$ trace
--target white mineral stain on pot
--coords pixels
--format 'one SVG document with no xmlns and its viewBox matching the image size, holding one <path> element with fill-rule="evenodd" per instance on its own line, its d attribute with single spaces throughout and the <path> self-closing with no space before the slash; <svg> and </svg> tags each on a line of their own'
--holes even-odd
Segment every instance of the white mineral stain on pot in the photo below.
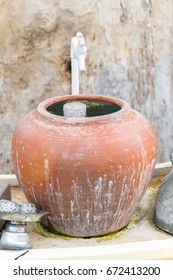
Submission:
<svg viewBox="0 0 173 280">
<path fill-rule="evenodd" d="M 63 193 L 62 195 L 61 190 L 60 183 L 58 177 L 56 177 L 56 180 L 57 192 L 55 192 L 56 197 L 57 201 L 57 204 L 59 212 L 59 217 L 55 216 L 55 220 L 57 219 L 62 225 L 62 226 L 64 230 L 66 226 L 66 222 L 64 216 L 63 198 Z"/>
<path fill-rule="evenodd" d="M 90 212 L 87 208 L 85 211 L 85 216 L 86 226 L 89 226 L 90 224 Z"/>
<path fill-rule="evenodd" d="M 71 213 L 69 213 L 69 219 L 73 218 L 74 219 L 73 230 L 77 230 L 77 228 L 81 230 L 79 231 L 82 231 L 83 227 L 82 219 L 85 219 L 86 222 L 86 213 L 84 213 L 84 209 L 81 209 L 81 205 L 80 204 L 83 200 L 83 195 L 82 186 L 79 186 L 77 181 L 73 180 L 72 187 L 71 185 L 71 190 L 72 200 L 70 200 L 70 203 Z M 85 216 L 85 218 L 82 217 Z M 68 229 L 68 224 L 67 227 Z M 76 227 L 75 225 L 76 223 Z M 70 227 L 69 228 L 70 230 Z"/>
<path fill-rule="evenodd" d="M 94 208 L 93 213 L 94 213 L 93 215 L 94 221 L 97 221 L 101 219 L 101 214 L 100 216 L 102 209 L 102 190 L 103 184 L 102 186 L 103 178 L 101 177 L 100 176 L 96 182 L 95 180 L 95 185 L 93 189 L 93 193 L 94 197 L 93 198 Z"/>
<path fill-rule="evenodd" d="M 110 218 L 112 214 L 109 208 L 113 200 L 113 195 L 111 189 L 113 185 L 113 181 L 109 181 L 108 183 L 109 189 L 108 193 L 104 194 L 103 185 L 107 185 L 107 182 L 101 177 L 100 177 L 95 181 L 94 186 L 91 186 L 91 183 L 89 178 L 88 178 L 93 196 L 93 201 L 94 205 L 93 214 L 91 215 L 89 208 L 89 202 L 85 203 L 88 205 L 88 209 L 83 209 L 81 213 L 82 219 L 83 219 L 81 224 L 81 218 L 77 214 L 77 217 L 76 222 L 80 222 L 79 226 L 82 232 L 85 233 L 85 229 L 90 223 L 90 219 L 92 219 L 95 223 L 95 230 L 93 227 L 93 232 L 97 230 L 98 227 L 99 229 L 99 224 L 100 222 L 104 223 L 103 226 L 106 229 L 109 222 L 109 218 Z M 71 206 L 72 216 L 74 216 L 74 212 L 79 213 L 81 210 L 78 208 L 80 205 L 82 197 L 81 187 L 77 186 L 76 183 L 73 186 L 73 196 L 74 198 L 72 202 L 71 200 Z M 80 202 L 79 204 L 77 203 Z"/>
<path fill-rule="evenodd" d="M 70 201 L 70 205 L 71 213 L 72 217 L 74 217 L 74 201 Z"/>
<path fill-rule="evenodd" d="M 156 150 L 155 146 L 152 147 L 153 152 L 157 151 Z"/>
<path fill-rule="evenodd" d="M 45 159 L 44 162 L 44 166 L 45 174 L 46 180 L 48 175 L 49 164 L 48 159 Z"/>
<path fill-rule="evenodd" d="M 20 183 L 22 183 L 22 178 L 20 169 L 20 165 L 19 160 L 18 153 L 16 150 L 16 157 L 17 171 L 17 175 Z"/>
<path fill-rule="evenodd" d="M 39 197 L 39 203 L 41 207 L 41 209 L 45 209 L 45 203 L 43 201 L 43 196 L 40 192 Z M 45 194 L 45 193 L 44 192 L 44 194 Z"/>
<path fill-rule="evenodd" d="M 35 204 L 39 205 L 39 203 L 35 194 L 34 186 L 31 186 L 30 191 L 32 195 L 33 199 L 34 197 L 35 203 Z"/>
<path fill-rule="evenodd" d="M 109 191 L 111 189 L 113 185 L 113 181 L 111 179 L 109 182 L 108 180 Z"/>
<path fill-rule="evenodd" d="M 77 152 L 76 152 L 72 155 L 72 159 L 78 160 L 82 160 L 84 157 L 84 152 L 85 154 L 84 150 L 79 148 Z"/>
<path fill-rule="evenodd" d="M 45 159 L 44 162 L 44 170 L 45 180 L 47 195 L 49 203 L 50 208 L 52 213 L 53 213 L 52 200 L 51 196 L 50 195 L 52 191 L 52 188 L 50 184 L 49 177 L 49 163 L 48 159 Z"/>
<path fill-rule="evenodd" d="M 109 227 L 110 232 L 115 229 L 115 225 L 110 223 L 113 215 L 116 220 L 117 225 L 121 222 L 121 218 L 126 212 L 126 205 L 130 203 L 128 215 L 133 212 L 138 203 L 138 199 L 142 197 L 144 191 L 142 188 L 143 184 L 147 184 L 148 176 L 154 163 L 146 165 L 146 153 L 143 149 L 142 158 L 142 162 L 138 162 L 137 169 L 134 161 L 130 181 L 131 182 L 127 182 L 127 176 L 123 176 L 122 181 L 122 188 L 120 196 L 116 198 L 116 186 L 118 178 L 122 176 L 122 165 L 117 166 L 121 174 L 119 174 L 112 180 L 107 180 L 107 174 L 98 177 L 93 184 L 91 182 L 89 172 L 86 172 L 86 179 L 88 187 L 93 198 L 93 203 L 85 197 L 82 185 L 79 180 L 79 178 L 72 179 L 71 194 L 69 200 L 70 210 L 68 214 L 65 214 L 63 202 L 63 196 L 58 178 L 56 179 L 57 192 L 54 193 L 59 213 L 54 215 L 50 219 L 51 224 L 59 224 L 61 231 L 71 232 L 75 233 L 80 231 L 81 235 L 85 235 L 86 231 L 90 234 L 97 232 L 101 225 L 102 229 L 105 233 Z M 47 190 L 53 198 L 54 184 L 49 174 L 49 163 L 47 159 L 44 160 L 45 175 Z M 135 188 L 135 176 L 139 177 L 139 185 Z M 118 204 L 116 208 L 115 212 L 112 211 L 112 204 Z M 50 208 L 52 202 L 49 198 Z M 105 192 L 105 188 L 109 188 L 107 192 Z M 92 224 L 92 229 L 88 227 Z M 82 204 L 84 208 L 80 208 Z M 94 220 L 94 227 L 93 225 Z"/>
<path fill-rule="evenodd" d="M 22 147 L 22 155 L 24 153 L 24 149 L 25 149 L 23 145 Z"/>
<path fill-rule="evenodd" d="M 62 158 L 65 160 L 69 159 L 68 158 L 68 152 L 66 151 L 65 150 L 62 154 Z"/>
</svg>

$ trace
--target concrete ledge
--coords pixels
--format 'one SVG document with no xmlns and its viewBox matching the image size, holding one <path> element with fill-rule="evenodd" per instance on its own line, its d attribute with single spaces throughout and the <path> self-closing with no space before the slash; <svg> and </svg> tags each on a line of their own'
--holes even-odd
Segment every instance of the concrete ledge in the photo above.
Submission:
<svg viewBox="0 0 173 280">
<path fill-rule="evenodd" d="M 7 183 L 1 183 L 0 181 L 0 199 L 4 199 L 11 200 L 11 196 L 10 185 Z M 0 221 L 0 231 L 5 223 L 5 221 L 1 220 Z"/>
</svg>

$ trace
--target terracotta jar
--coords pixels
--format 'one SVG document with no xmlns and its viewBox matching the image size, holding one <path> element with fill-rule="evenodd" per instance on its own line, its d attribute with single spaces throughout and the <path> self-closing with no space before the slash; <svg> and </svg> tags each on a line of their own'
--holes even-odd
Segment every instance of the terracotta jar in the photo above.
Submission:
<svg viewBox="0 0 173 280">
<path fill-rule="evenodd" d="M 138 112 L 132 109 L 126 101 L 110 97 L 90 95 L 79 95 L 77 96 L 66 96 L 51 98 L 39 104 L 38 108 L 27 115 L 19 122 L 14 132 L 12 143 L 12 154 L 14 169 L 20 185 L 28 201 L 36 204 L 38 209 L 48 211 L 49 215 L 43 222 L 46 227 L 65 234 L 78 237 L 102 235 L 119 230 L 127 225 L 147 188 L 153 172 L 157 148 L 157 142 L 155 134 L 148 120 Z M 62 108 L 65 103 L 77 100 L 87 105 L 87 117 L 64 117 Z"/>
</svg>

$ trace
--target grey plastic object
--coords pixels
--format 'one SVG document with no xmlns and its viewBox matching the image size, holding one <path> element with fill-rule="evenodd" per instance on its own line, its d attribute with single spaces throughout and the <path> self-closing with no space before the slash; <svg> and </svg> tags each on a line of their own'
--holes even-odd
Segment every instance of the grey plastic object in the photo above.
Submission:
<svg viewBox="0 0 173 280">
<path fill-rule="evenodd" d="M 2 231 L 2 233 L 0 245 L 2 249 L 11 250 L 22 250 L 31 249 L 32 247 L 31 243 L 30 242 L 29 234 L 28 234 L 26 229 L 27 225 L 26 222 L 20 222 L 12 221 L 8 221 L 6 225 L 6 229 Z"/>
<path fill-rule="evenodd" d="M 31 203 L 23 202 L 25 203 L 20 203 L 3 199 L 1 200 L 0 201 L 0 219 L 6 221 L 8 221 L 5 229 L 3 229 L 0 242 L 0 246 L 2 249 L 17 250 L 21 250 L 28 249 L 32 248 L 27 230 L 27 223 L 25 222 L 34 222 L 38 221 L 44 216 L 48 214 L 47 212 L 43 211 L 37 212 L 37 210 L 35 204 Z"/>
<path fill-rule="evenodd" d="M 74 101 L 75 102 L 70 102 L 65 104 L 63 107 L 63 113 L 65 117 L 85 117 L 86 115 L 86 105 L 84 103 L 77 101 L 76 102 Z"/>
<path fill-rule="evenodd" d="M 156 225 L 161 229 L 171 234 L 173 234 L 173 170 L 170 171 L 170 172 L 165 178 L 163 182 L 160 186 L 156 196 L 154 214 L 154 220 Z M 171 163 L 173 159 L 173 153 L 171 153 L 170 160 L 171 158 Z"/>
</svg>

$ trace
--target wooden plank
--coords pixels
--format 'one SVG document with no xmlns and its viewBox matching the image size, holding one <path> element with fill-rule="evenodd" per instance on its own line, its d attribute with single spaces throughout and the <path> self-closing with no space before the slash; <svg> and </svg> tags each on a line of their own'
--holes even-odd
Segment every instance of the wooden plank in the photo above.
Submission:
<svg viewBox="0 0 173 280">
<path fill-rule="evenodd" d="M 15 174 L 0 174 L 0 184 L 1 182 L 6 183 L 10 183 L 8 184 L 15 186 L 13 185 L 18 185 L 19 184 Z"/>
<path fill-rule="evenodd" d="M 0 260 L 13 260 L 20 257 L 20 260 L 88 260 L 86 259 L 93 260 L 126 260 L 130 259 L 143 260 L 154 260 L 158 259 L 162 260 L 169 259 L 173 259 L 173 239 L 170 239 L 164 240 L 159 240 L 147 241 L 135 242 L 120 244 L 105 245 L 80 247 L 75 246 L 75 247 L 56 248 L 52 249 L 46 248 L 35 249 L 22 251 L 14 251 L 2 250 L 0 256 Z"/>
<path fill-rule="evenodd" d="M 172 168 L 172 166 L 171 162 L 166 162 L 164 163 L 160 163 L 156 164 L 153 175 L 153 177 L 159 176 L 163 176 L 167 175 Z"/>
</svg>

